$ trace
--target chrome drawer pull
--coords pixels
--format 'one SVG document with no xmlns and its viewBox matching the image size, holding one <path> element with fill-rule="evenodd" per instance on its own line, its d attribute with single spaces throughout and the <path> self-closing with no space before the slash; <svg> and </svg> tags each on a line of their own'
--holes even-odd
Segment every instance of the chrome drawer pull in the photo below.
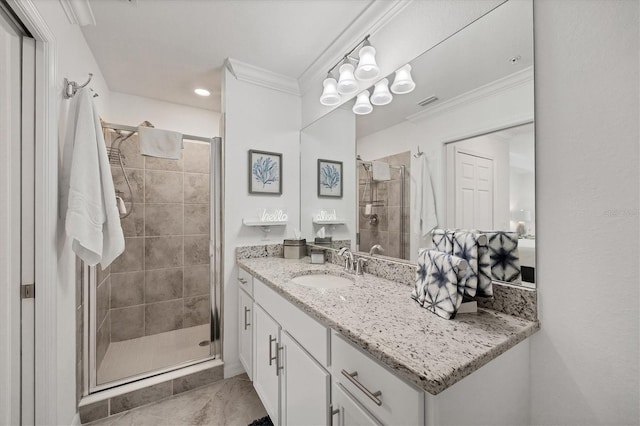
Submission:
<svg viewBox="0 0 640 426">
<path fill-rule="evenodd" d="M 330 404 L 329 407 L 329 413 L 328 411 L 329 417 L 329 426 L 333 426 L 333 418 L 335 415 L 340 413 L 340 409 L 333 409 L 333 404 Z"/>
<path fill-rule="evenodd" d="M 243 278 L 238 278 L 239 282 L 240 282 L 244 285 L 248 284 L 247 283 L 247 280 Z"/>
<path fill-rule="evenodd" d="M 251 311 L 250 310 L 249 308 L 245 306 L 244 309 L 244 330 L 247 330 L 248 326 L 252 325 L 247 321 L 247 313 Z"/>
<path fill-rule="evenodd" d="M 276 351 L 275 360 L 276 372 L 276 376 L 279 376 L 279 372 L 280 370 L 284 370 L 284 366 L 280 366 L 281 362 L 280 353 L 280 351 L 284 349 L 284 347 L 277 343 L 276 344 Z"/>
<path fill-rule="evenodd" d="M 270 334 L 269 336 L 269 366 L 273 365 L 272 364 L 272 361 L 276 360 L 276 357 L 273 356 L 272 351 L 272 343 L 276 341 L 276 338 L 273 338 Z"/>
<path fill-rule="evenodd" d="M 352 373 L 348 373 L 346 370 L 342 369 L 341 372 L 343 376 L 344 376 L 368 397 L 379 406 L 381 406 L 382 402 L 380 398 L 382 394 L 381 390 L 373 393 L 369 390 L 355 378 L 358 374 L 356 370 Z"/>
</svg>

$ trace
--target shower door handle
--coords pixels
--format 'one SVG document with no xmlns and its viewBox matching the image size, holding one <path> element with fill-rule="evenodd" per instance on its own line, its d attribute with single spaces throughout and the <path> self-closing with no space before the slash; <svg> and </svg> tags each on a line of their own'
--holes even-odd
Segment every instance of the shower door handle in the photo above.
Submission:
<svg viewBox="0 0 640 426">
<path fill-rule="evenodd" d="M 244 330 L 247 330 L 248 326 L 252 325 L 247 321 L 247 315 L 250 311 L 250 309 L 249 308 L 245 306 L 244 309 Z"/>
</svg>

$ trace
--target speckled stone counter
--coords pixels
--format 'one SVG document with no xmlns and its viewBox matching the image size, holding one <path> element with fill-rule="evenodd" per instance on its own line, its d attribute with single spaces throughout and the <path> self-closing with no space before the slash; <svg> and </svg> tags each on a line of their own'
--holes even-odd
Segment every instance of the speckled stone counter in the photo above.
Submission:
<svg viewBox="0 0 640 426">
<path fill-rule="evenodd" d="M 434 395 L 438 394 L 537 331 L 539 327 L 538 321 L 530 321 L 491 310 L 479 308 L 477 313 L 467 314 L 458 314 L 455 320 L 445 320 L 427 311 L 410 298 L 410 287 L 368 274 L 358 277 L 344 273 L 341 267 L 333 264 L 311 265 L 308 257 L 298 260 L 269 257 L 236 259 L 239 265 L 314 318 L 337 331 L 387 366 L 401 377 Z M 353 286 L 337 289 L 319 289 L 300 286 L 290 281 L 293 277 L 310 273 L 335 274 L 351 278 L 354 282 Z"/>
</svg>

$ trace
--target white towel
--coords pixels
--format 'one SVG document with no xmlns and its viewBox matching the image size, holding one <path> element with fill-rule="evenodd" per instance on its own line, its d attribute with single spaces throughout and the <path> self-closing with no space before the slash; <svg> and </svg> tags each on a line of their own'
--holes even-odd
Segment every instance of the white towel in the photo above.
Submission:
<svg viewBox="0 0 640 426">
<path fill-rule="evenodd" d="M 375 181 L 387 181 L 391 180 L 390 169 L 389 164 L 384 162 L 376 161 L 372 161 L 372 179 Z"/>
<path fill-rule="evenodd" d="M 99 117 L 94 104 L 89 89 L 80 89 L 73 98 L 69 109 L 64 150 L 72 150 L 62 157 L 68 162 L 63 165 L 61 196 L 65 205 L 61 208 L 65 219 L 65 230 L 72 243 L 72 250 L 84 261 L 91 266 L 101 263 L 103 270 L 124 251 L 125 243 L 116 203 L 116 196 Z"/>
<path fill-rule="evenodd" d="M 138 127 L 140 150 L 142 155 L 176 160 L 180 160 L 183 147 L 183 136 L 181 133 L 141 126 Z"/>
<path fill-rule="evenodd" d="M 414 199 L 414 225 L 422 237 L 426 237 L 432 230 L 438 226 L 438 222 L 435 204 L 435 198 L 426 156 L 424 153 L 420 158 L 420 164 L 419 179 L 416 183 L 416 193 Z"/>
</svg>

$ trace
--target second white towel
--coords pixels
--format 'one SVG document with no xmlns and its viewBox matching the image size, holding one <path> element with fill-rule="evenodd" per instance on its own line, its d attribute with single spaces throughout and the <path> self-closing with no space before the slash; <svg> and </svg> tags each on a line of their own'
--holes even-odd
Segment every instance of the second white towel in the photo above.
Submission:
<svg viewBox="0 0 640 426">
<path fill-rule="evenodd" d="M 177 160 L 181 158 L 183 146 L 183 136 L 181 133 L 148 127 L 140 126 L 138 130 L 139 135 L 140 151 L 142 155 Z"/>
</svg>

